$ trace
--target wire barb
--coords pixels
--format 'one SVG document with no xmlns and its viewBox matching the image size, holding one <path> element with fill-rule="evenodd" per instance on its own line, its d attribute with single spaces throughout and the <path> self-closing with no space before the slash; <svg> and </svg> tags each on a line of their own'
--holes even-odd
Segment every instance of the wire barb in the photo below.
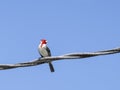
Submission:
<svg viewBox="0 0 120 90">
<path fill-rule="evenodd" d="M 55 61 L 67 59 L 69 60 L 70 59 L 79 59 L 93 57 L 95 56 L 106 55 L 118 53 L 120 53 L 120 48 L 115 48 L 115 49 L 100 51 L 95 52 L 81 53 L 73 53 L 67 54 L 60 56 L 55 56 L 49 57 L 39 58 L 29 62 L 26 62 L 14 64 L 0 64 L 0 70 L 13 69 L 14 68 L 25 67 L 34 66 L 42 64 L 47 63 L 50 61 L 53 61 L 51 62 Z"/>
</svg>

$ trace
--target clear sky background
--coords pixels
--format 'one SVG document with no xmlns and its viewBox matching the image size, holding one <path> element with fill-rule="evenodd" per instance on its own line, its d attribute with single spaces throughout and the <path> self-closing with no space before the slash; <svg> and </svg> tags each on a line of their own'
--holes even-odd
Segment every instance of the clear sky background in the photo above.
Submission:
<svg viewBox="0 0 120 90">
<path fill-rule="evenodd" d="M 21 62 L 25 62 L 33 60 L 39 57 L 38 50 L 38 46 L 40 39 L 44 38 L 48 40 L 48 45 L 51 50 L 53 56 L 62 55 L 67 53 L 80 52 L 90 52 L 115 48 L 120 46 L 120 0 L 1 0 L 0 3 L 0 64 L 12 64 Z M 67 60 L 53 62 L 55 69 L 55 73 L 51 73 L 49 70 L 48 64 L 41 65 L 32 67 L 20 68 L 0 71 L 0 90 L 120 90 L 120 54 L 115 54 L 113 55 L 101 56 L 83 59 Z"/>
</svg>

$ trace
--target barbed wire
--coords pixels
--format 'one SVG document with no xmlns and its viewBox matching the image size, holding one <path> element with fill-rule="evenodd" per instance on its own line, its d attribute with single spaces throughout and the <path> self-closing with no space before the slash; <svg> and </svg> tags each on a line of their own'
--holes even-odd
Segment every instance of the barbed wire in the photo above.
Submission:
<svg viewBox="0 0 120 90">
<path fill-rule="evenodd" d="M 13 68 L 26 67 L 39 65 L 47 63 L 50 61 L 53 61 L 51 62 L 55 61 L 67 59 L 67 60 L 74 59 L 79 59 L 92 57 L 97 56 L 103 55 L 107 55 L 111 54 L 120 53 L 120 48 L 116 48 L 114 49 L 101 51 L 93 52 L 79 53 L 73 53 L 65 54 L 60 56 L 56 56 L 48 57 L 40 58 L 33 60 L 29 62 L 18 63 L 14 64 L 0 64 L 0 70 L 13 69 Z"/>
</svg>

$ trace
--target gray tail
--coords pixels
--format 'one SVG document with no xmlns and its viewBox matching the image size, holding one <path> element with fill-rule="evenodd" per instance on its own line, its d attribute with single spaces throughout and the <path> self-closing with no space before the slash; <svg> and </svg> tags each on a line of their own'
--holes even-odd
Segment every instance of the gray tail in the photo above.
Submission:
<svg viewBox="0 0 120 90">
<path fill-rule="evenodd" d="M 51 72 L 54 72 L 55 71 L 53 66 L 51 62 L 49 62 L 49 67 Z"/>
</svg>

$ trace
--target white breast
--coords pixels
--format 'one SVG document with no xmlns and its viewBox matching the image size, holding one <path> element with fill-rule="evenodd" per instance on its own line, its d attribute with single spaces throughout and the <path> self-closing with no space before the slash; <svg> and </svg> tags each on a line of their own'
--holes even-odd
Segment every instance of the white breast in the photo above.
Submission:
<svg viewBox="0 0 120 90">
<path fill-rule="evenodd" d="M 48 46 L 44 45 L 41 47 L 39 45 L 38 50 L 41 56 L 42 55 L 44 57 L 48 57 L 49 55 L 49 53 L 46 48 Z"/>
</svg>

